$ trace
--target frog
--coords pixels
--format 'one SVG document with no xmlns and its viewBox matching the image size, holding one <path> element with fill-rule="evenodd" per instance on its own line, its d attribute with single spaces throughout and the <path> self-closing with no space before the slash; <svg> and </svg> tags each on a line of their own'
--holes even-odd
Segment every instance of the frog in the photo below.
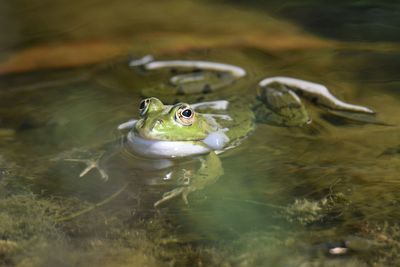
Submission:
<svg viewBox="0 0 400 267">
<path fill-rule="evenodd" d="M 135 119 L 119 125 L 118 130 L 126 132 L 126 147 L 133 153 L 142 157 L 157 160 L 171 160 L 171 165 L 178 160 L 189 160 L 194 159 L 200 161 L 200 167 L 193 173 L 185 170 L 182 179 L 178 180 L 179 186 L 163 195 L 161 199 L 154 203 L 155 208 L 167 201 L 180 195 L 185 203 L 189 203 L 187 196 L 191 193 L 204 188 L 213 183 L 224 173 L 219 154 L 239 146 L 255 128 L 254 115 L 249 108 L 243 110 L 239 107 L 230 105 L 229 101 L 223 100 L 211 101 L 192 104 L 181 102 L 171 105 L 165 104 L 157 98 L 151 97 L 141 101 L 139 107 L 139 119 Z"/>
<path fill-rule="evenodd" d="M 147 56 L 140 59 L 132 60 L 129 66 L 138 71 L 148 71 L 167 68 L 175 70 L 170 82 L 171 88 L 162 87 L 159 93 L 153 89 L 141 91 L 145 94 L 150 93 L 154 96 L 146 96 L 140 103 L 138 109 L 138 117 L 121 124 L 117 127 L 124 137 L 123 147 L 131 153 L 148 160 L 163 161 L 163 168 L 167 169 L 180 164 L 185 161 L 199 161 L 199 167 L 194 170 L 182 169 L 181 175 L 174 174 L 178 176 L 176 187 L 166 192 L 154 203 L 154 207 L 158 207 L 174 198 L 181 197 L 185 204 L 189 203 L 188 197 L 191 193 L 204 189 L 217 181 L 224 173 L 221 156 L 226 151 L 238 147 L 256 130 L 257 123 L 265 123 L 282 127 L 303 127 L 312 123 L 312 119 L 299 95 L 303 95 L 316 105 L 332 111 L 339 115 L 348 114 L 359 114 L 354 118 L 359 119 L 361 114 L 367 116 L 374 116 L 375 112 L 370 108 L 345 102 L 338 99 L 324 85 L 289 77 L 273 77 L 265 78 L 258 82 L 258 87 L 255 91 L 255 96 L 243 97 L 231 96 L 225 99 L 218 99 L 189 103 L 185 101 L 175 101 L 169 104 L 169 94 L 183 98 L 192 94 L 208 95 L 213 98 L 212 93 L 230 86 L 246 76 L 246 71 L 240 67 L 223 63 L 203 61 L 188 61 L 180 60 L 154 61 L 153 57 Z M 100 157 L 95 160 L 76 160 L 88 164 L 79 176 L 85 176 L 91 169 L 98 169 L 102 180 L 108 180 L 108 174 L 101 168 Z M 177 73 L 176 69 L 185 69 L 182 73 Z M 173 172 L 167 172 L 168 180 Z"/>
</svg>

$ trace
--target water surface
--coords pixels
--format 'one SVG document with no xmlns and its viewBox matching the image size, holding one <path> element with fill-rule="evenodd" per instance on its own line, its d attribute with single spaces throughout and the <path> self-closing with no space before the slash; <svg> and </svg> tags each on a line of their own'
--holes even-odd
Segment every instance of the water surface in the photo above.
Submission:
<svg viewBox="0 0 400 267">
<path fill-rule="evenodd" d="M 89 64 L 84 63 L 60 67 L 53 63 L 27 71 L 16 71 L 1 75 L 0 86 L 0 238 L 0 259 L 5 265 L 52 266 L 63 264 L 67 266 L 165 266 L 301 266 L 343 266 L 396 265 L 399 248 L 398 206 L 400 187 L 398 179 L 400 152 L 398 70 L 400 59 L 396 44 L 390 44 L 390 50 L 378 45 L 343 43 L 339 45 L 333 40 L 318 48 L 273 48 L 254 43 L 254 45 L 210 42 L 199 47 L 184 38 L 178 46 L 175 30 L 180 29 L 196 41 L 199 33 L 206 37 L 208 28 L 213 29 L 210 39 L 214 40 L 218 34 L 230 34 L 229 30 L 199 18 L 179 20 L 150 12 L 152 5 L 141 3 L 145 14 L 134 16 L 121 11 L 128 3 L 119 4 L 113 9 L 121 12 L 122 20 L 112 23 L 110 19 L 116 16 L 88 1 L 60 12 L 61 5 L 53 8 L 56 13 L 83 18 L 83 10 L 95 10 L 88 13 L 88 23 L 79 28 L 77 20 L 70 22 L 63 17 L 53 18 L 55 25 L 29 24 L 30 19 L 41 20 L 43 15 L 34 15 L 32 10 L 49 8 L 44 2 L 22 8 L 7 2 L 8 8 L 21 13 L 9 15 L 20 24 L 22 36 L 9 39 L 2 49 L 5 58 L 13 58 L 13 52 L 54 42 L 68 45 L 75 40 L 84 40 L 84 33 L 91 31 L 93 36 L 119 42 L 141 32 L 156 34 L 155 26 L 169 20 L 173 25 L 162 27 L 163 37 L 157 40 L 171 48 L 159 51 L 160 43 L 151 46 L 141 43 L 139 49 L 132 44 L 132 53 L 125 52 L 119 57 Z M 307 104 L 313 117 L 312 131 L 258 124 L 256 130 L 241 146 L 221 155 L 225 174 L 214 184 L 189 196 L 190 206 L 177 199 L 155 210 L 151 204 L 172 186 L 162 182 L 155 172 L 136 172 L 131 166 L 136 164 L 122 155 L 107 163 L 110 179 L 103 183 L 95 171 L 83 178 L 78 177 L 84 165 L 63 160 L 71 156 L 96 157 L 100 151 L 111 147 L 116 137 L 116 125 L 138 116 L 137 107 L 142 97 L 140 89 L 165 83 L 165 74 L 144 75 L 128 69 L 129 58 L 154 53 L 160 59 L 194 59 L 216 61 L 237 65 L 246 69 L 250 75 L 230 89 L 236 96 L 253 96 L 258 80 L 268 76 L 292 76 L 324 84 L 339 98 L 348 102 L 370 107 L 377 111 L 378 119 L 392 126 L 350 122 L 332 117 Z M 222 22 L 234 15 L 244 26 L 234 30 L 248 34 L 247 25 L 252 25 L 251 13 L 258 18 L 265 11 L 245 10 L 232 3 L 222 14 Z M 179 15 L 196 8 L 210 17 L 224 6 L 207 3 L 185 4 L 176 2 L 173 10 Z M 308 35 L 285 21 L 277 21 L 262 27 L 265 34 L 277 25 L 288 25 L 281 30 L 288 36 Z M 346 255 L 331 255 L 328 249 L 345 244 L 350 248 Z M 94 17 L 102 18 L 103 28 L 93 32 Z M 267 13 L 276 10 L 260 5 Z M 18 19 L 21 14 L 29 14 L 28 18 Z"/>
</svg>

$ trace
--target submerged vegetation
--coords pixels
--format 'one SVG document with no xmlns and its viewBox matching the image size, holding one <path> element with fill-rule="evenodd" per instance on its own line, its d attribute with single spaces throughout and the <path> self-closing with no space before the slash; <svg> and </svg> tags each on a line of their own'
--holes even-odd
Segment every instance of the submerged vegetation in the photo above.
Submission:
<svg viewBox="0 0 400 267">
<path fill-rule="evenodd" d="M 129 210 L 115 208 L 112 202 L 122 196 L 123 201 L 127 200 L 122 191 L 100 205 L 91 204 L 75 198 L 63 197 L 46 197 L 31 192 L 27 186 L 21 186 L 15 191 L 15 179 L 19 179 L 14 170 L 3 176 L 0 185 L 1 194 L 0 205 L 0 263 L 6 266 L 52 266 L 62 264 L 68 266 L 157 266 L 168 264 L 175 266 L 261 266 L 266 262 L 272 262 L 278 266 L 321 266 L 336 266 L 337 258 L 326 258 L 331 248 L 340 243 L 345 244 L 348 250 L 347 254 L 357 256 L 345 261 L 340 260 L 344 266 L 390 265 L 398 261 L 397 256 L 400 251 L 400 229 L 398 225 L 386 222 L 362 223 L 349 235 L 335 230 L 330 231 L 322 227 L 324 220 L 332 221 L 332 217 L 339 218 L 348 207 L 349 203 L 342 194 L 331 191 L 328 195 L 317 201 L 298 199 L 286 206 L 277 206 L 255 202 L 245 202 L 256 206 L 265 205 L 275 210 L 277 216 L 282 217 L 292 224 L 292 229 L 276 225 L 266 231 L 249 231 L 232 240 L 216 242 L 212 245 L 206 243 L 191 233 L 181 233 L 176 229 L 180 222 L 173 218 L 168 210 L 161 210 L 155 213 L 133 208 Z M 312 232 L 300 230 L 304 225 L 312 229 Z M 281 258 L 285 253 L 291 253 L 291 258 Z M 186 210 L 180 210 L 184 214 L 190 214 Z"/>
</svg>

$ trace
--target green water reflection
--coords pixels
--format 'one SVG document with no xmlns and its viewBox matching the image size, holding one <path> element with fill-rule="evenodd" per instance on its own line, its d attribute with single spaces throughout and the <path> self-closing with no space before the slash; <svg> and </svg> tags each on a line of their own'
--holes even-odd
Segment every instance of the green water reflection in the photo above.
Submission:
<svg viewBox="0 0 400 267">
<path fill-rule="evenodd" d="M 177 199 L 156 210 L 152 205 L 170 185 L 161 183 L 159 173 L 133 170 L 130 160 L 119 154 L 107 163 L 110 181 L 102 182 L 95 171 L 84 178 L 77 178 L 83 166 L 62 160 L 70 155 L 94 157 L 103 149 L 113 147 L 116 126 L 136 116 L 142 88 L 164 83 L 165 75 L 141 75 L 127 68 L 129 56 L 99 64 L 74 68 L 4 75 L 0 81 L 0 263 L 11 266 L 254 266 L 368 266 L 373 264 L 395 266 L 400 248 L 399 212 L 400 184 L 398 179 L 400 154 L 398 71 L 400 60 L 398 52 L 340 48 L 328 48 L 273 52 L 250 47 L 224 47 L 170 52 L 162 55 L 167 58 L 212 60 L 238 65 L 246 69 L 250 75 L 232 92 L 239 96 L 248 97 L 254 94 L 256 84 L 262 77 L 279 75 L 292 76 L 325 84 L 340 98 L 352 103 L 368 106 L 377 111 L 379 119 L 394 126 L 359 124 L 334 119 L 311 108 L 314 121 L 311 132 L 259 124 L 255 132 L 239 147 L 222 155 L 224 174 L 215 184 L 190 196 L 190 207 Z M 28 45 L 36 28 L 23 22 L 24 36 L 10 41 L 11 46 Z M 328 249 L 345 242 L 349 249 L 345 256 L 331 256 Z M 62 38 L 82 38 L 83 32 L 72 29 Z M 45 32 L 38 43 L 54 40 L 54 35 Z M 111 23 L 100 33 L 113 37 Z M 154 31 L 151 25 L 140 24 L 143 30 Z M 69 12 L 81 18 L 72 6 Z M 115 23 L 123 28 L 136 23 L 128 24 Z M 172 20 L 169 16 L 156 22 Z M 193 4 L 182 4 L 183 10 Z M 25 12 L 34 17 L 27 6 Z M 203 12 L 208 9 L 198 3 Z M 38 4 L 32 9 L 45 8 Z M 105 12 L 103 16 L 116 16 Z M 64 32 L 57 28 L 54 33 Z M 88 7 L 94 4 L 87 0 Z"/>
</svg>

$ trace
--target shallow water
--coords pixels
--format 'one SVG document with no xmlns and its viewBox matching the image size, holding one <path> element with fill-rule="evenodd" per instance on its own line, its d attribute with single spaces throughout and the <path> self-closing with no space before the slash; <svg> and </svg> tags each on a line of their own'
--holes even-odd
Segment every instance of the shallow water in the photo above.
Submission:
<svg viewBox="0 0 400 267">
<path fill-rule="evenodd" d="M 124 36 L 138 41 L 137 32 L 164 33 L 158 42 L 164 41 L 169 48 L 160 52 L 159 43 L 149 47 L 145 42 L 130 48 L 132 52 L 125 51 L 117 58 L 59 66 L 56 60 L 26 71 L 18 65 L 0 77 L 0 205 L 0 260 L 4 265 L 35 266 L 89 266 L 197 266 L 343 266 L 396 265 L 400 239 L 398 206 L 400 183 L 398 179 L 400 152 L 398 70 L 400 59 L 396 44 L 344 43 L 297 49 L 265 47 L 257 43 L 232 44 L 219 41 L 196 46 L 191 40 L 174 39 L 180 24 L 177 18 L 157 17 L 149 4 L 142 4 L 132 17 L 121 11 L 132 4 L 122 2 L 112 9 L 121 16 L 121 21 L 110 23 L 116 15 L 87 1 L 62 11 L 62 5 L 52 8 L 57 18 L 53 32 L 39 22 L 36 29 L 27 22 L 43 19 L 42 15 L 33 15 L 33 10 L 50 8 L 44 3 L 37 6 L 13 7 L 14 2 L 5 5 L 19 14 L 29 14 L 28 18 L 18 20 L 24 36 L 8 40 L 1 51 L 7 57 L 12 57 L 11 50 L 32 45 L 43 46 L 55 41 L 56 32 L 61 36 L 59 43 L 85 39 L 84 34 L 91 32 L 90 38 L 106 37 L 119 42 Z M 226 92 L 211 94 L 212 98 L 219 99 L 231 94 L 241 97 L 251 97 L 255 92 L 257 82 L 267 76 L 292 76 L 324 84 L 339 98 L 348 102 L 370 107 L 377 111 L 377 118 L 388 125 L 356 123 L 329 116 L 307 103 L 313 117 L 313 124 L 306 130 L 259 124 L 253 134 L 239 147 L 221 155 L 224 173 L 214 184 L 189 196 L 189 207 L 178 198 L 155 210 L 152 205 L 172 184 L 162 182 L 162 173 L 134 170 L 135 160 L 122 154 L 105 163 L 110 177 L 109 182 L 103 182 L 94 170 L 82 179 L 78 177 L 84 165 L 64 160 L 69 157 L 94 158 L 103 150 L 117 148 L 116 126 L 138 115 L 137 107 L 141 99 L 141 89 L 165 83 L 167 74 L 138 74 L 128 68 L 129 58 L 153 52 L 160 59 L 194 59 L 215 61 L 242 66 L 249 75 Z M 232 3 L 221 15 L 224 22 L 234 15 L 243 20 L 243 28 L 235 30 L 248 33 L 248 27 L 260 13 L 248 5 L 244 11 Z M 196 8 L 209 16 L 225 7 L 204 2 L 184 4 L 177 1 L 169 5 L 177 15 Z M 180 30 L 196 41 L 196 33 L 204 34 L 211 25 L 205 18 L 183 20 Z M 283 21 L 280 30 L 289 36 L 298 36 L 297 28 Z M 328 249 L 344 244 L 350 249 L 344 255 L 331 255 Z M 85 6 L 94 7 L 87 15 L 88 25 L 79 27 Z M 93 19 L 103 19 L 104 28 L 94 32 Z M 217 28 L 210 39 L 229 30 L 219 26 L 224 23 L 216 21 Z M 267 34 L 279 21 L 273 21 L 263 29 Z M 173 26 L 154 29 L 165 21 L 173 21 Z M 70 22 L 57 14 L 72 15 L 76 20 Z M 276 5 L 264 7 L 266 12 L 276 11 Z M 91 55 L 90 47 L 84 53 Z M 28 54 L 26 61 L 33 60 Z"/>
</svg>

